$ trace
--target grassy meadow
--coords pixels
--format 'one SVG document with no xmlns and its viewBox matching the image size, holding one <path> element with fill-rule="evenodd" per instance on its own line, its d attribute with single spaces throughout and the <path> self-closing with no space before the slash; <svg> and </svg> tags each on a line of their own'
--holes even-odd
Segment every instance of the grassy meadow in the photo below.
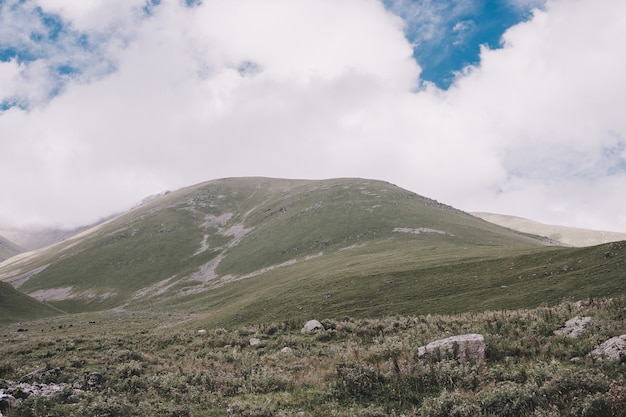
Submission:
<svg viewBox="0 0 626 417">
<path fill-rule="evenodd" d="M 47 397 L 24 394 L 14 405 L 2 411 L 5 416 L 168 416 L 430 416 L 626 416 L 626 364 L 586 356 L 597 345 L 615 335 L 626 333 L 626 297 L 589 300 L 581 311 L 572 303 L 526 309 L 440 315 L 399 315 L 375 318 L 320 319 L 327 329 L 310 334 L 301 334 L 302 321 L 288 320 L 229 328 L 211 328 L 206 315 L 116 312 L 67 315 L 58 318 L 10 325 L 0 328 L 0 389 L 20 380 L 35 385 L 58 385 L 58 392 Z M 486 360 L 461 364 L 450 358 L 418 359 L 418 348 L 436 339 L 464 333 L 483 333 L 487 345 Z M 552 332 L 576 314 L 595 318 L 592 327 L 579 340 L 556 335 Z M 255 337 L 260 341 L 253 347 L 250 342 Z"/>
</svg>

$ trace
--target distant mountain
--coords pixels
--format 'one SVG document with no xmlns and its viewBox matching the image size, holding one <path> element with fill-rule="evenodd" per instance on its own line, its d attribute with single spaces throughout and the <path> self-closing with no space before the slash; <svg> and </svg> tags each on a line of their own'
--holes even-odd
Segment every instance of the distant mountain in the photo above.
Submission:
<svg viewBox="0 0 626 417">
<path fill-rule="evenodd" d="M 20 228 L 4 226 L 0 226 L 0 235 L 10 240 L 20 247 L 27 251 L 39 249 L 59 242 L 65 239 L 90 228 L 95 225 L 86 226 L 75 228 L 55 228 L 33 227 Z"/>
<path fill-rule="evenodd" d="M 5 238 L 0 235 L 0 262 L 9 258 L 23 251 L 19 246 Z"/>
<path fill-rule="evenodd" d="M 579 247 L 592 246 L 610 242 L 626 240 L 626 233 L 612 232 L 545 224 L 524 218 L 507 215 L 481 212 L 472 213 L 472 214 L 489 222 L 518 231 L 543 236 L 570 246 Z"/>
<path fill-rule="evenodd" d="M 580 252 L 547 245 L 547 239 L 507 229 L 385 182 L 364 179 L 294 180 L 259 178 L 230 178 L 203 183 L 162 195 L 105 222 L 46 248 L 14 257 L 0 265 L 0 278 L 27 294 L 70 313 L 111 309 L 173 311 L 208 314 L 207 321 L 222 325 L 263 320 L 303 319 L 310 317 L 368 316 L 523 307 L 570 297 L 622 292 L 623 282 L 614 276 L 620 268 L 609 268 L 614 272 L 599 274 L 599 266 L 608 268 L 623 259 L 621 248 L 598 247 Z"/>
</svg>

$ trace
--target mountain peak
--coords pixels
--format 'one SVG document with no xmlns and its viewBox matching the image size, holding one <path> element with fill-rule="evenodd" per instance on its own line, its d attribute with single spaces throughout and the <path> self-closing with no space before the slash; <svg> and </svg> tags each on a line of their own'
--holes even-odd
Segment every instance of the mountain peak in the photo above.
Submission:
<svg viewBox="0 0 626 417">
<path fill-rule="evenodd" d="M 354 178 L 319 180 L 293 180 L 253 177 L 249 178 L 226 178 L 202 183 L 163 194 L 97 226 L 47 248 L 0 265 L 0 279 L 11 283 L 21 291 L 69 312 L 113 309 L 172 309 L 182 311 L 211 311 L 214 316 L 229 320 L 255 320 L 258 316 L 287 317 L 321 309 L 333 315 L 367 309 L 370 313 L 381 314 L 412 308 L 413 298 L 431 294 L 421 308 L 442 308 L 435 303 L 440 293 L 451 294 L 451 286 L 463 291 L 488 292 L 514 284 L 507 277 L 515 271 L 510 265 L 530 262 L 527 270 L 540 270 L 537 264 L 546 251 L 561 250 L 546 246 L 546 239 L 500 227 L 454 208 L 382 181 Z M 508 283 L 496 286 L 486 283 L 506 279 Z M 317 301 L 312 304 L 305 300 L 313 296 Z M 516 259 L 531 254 L 533 258 Z"/>
</svg>

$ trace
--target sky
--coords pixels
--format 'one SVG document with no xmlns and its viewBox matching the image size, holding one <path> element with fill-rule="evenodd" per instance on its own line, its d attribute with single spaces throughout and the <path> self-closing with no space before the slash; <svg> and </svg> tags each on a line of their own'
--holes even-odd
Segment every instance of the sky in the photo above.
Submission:
<svg viewBox="0 0 626 417">
<path fill-rule="evenodd" d="M 626 2 L 621 0 L 0 0 L 0 224 L 17 226 L 46 225 L 70 227 L 89 223 L 129 208 L 149 195 L 217 178 L 249 176 L 318 179 L 341 177 L 381 179 L 466 211 L 484 211 L 521 216 L 546 223 L 626 232 L 626 47 Z"/>
</svg>

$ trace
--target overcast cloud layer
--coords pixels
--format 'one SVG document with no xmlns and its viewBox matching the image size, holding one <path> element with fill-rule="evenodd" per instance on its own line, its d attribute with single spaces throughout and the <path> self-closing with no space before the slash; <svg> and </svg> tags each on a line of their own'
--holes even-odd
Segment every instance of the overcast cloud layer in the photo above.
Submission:
<svg viewBox="0 0 626 417">
<path fill-rule="evenodd" d="M 462 209 L 518 215 L 545 222 L 626 232 L 626 51 L 626 3 L 622 0 L 550 0 L 526 22 L 512 27 L 504 34 L 501 49 L 482 49 L 479 64 L 465 69 L 447 91 L 423 81 L 406 34 L 408 14 L 394 13 L 377 0 L 207 0 L 200 2 L 165 0 L 157 4 L 126 0 L 27 0 L 18 8 L 16 0 L 0 1 L 0 41 L 41 24 L 22 10 L 29 7 L 63 19 L 38 29 L 47 36 L 55 30 L 48 46 L 26 34 L 20 40 L 24 51 L 45 47 L 46 53 L 30 51 L 40 59 L 16 58 L 0 62 L 0 223 L 78 225 L 129 207 L 147 195 L 229 175 L 301 178 L 362 177 L 385 180 Z M 542 6 L 537 0 L 510 0 L 520 5 Z"/>
</svg>

